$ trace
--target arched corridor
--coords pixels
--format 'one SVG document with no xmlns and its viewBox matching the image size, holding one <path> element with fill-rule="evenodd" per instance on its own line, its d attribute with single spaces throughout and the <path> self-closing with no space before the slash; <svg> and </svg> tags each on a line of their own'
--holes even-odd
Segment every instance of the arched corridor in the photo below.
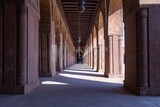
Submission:
<svg viewBox="0 0 160 107">
<path fill-rule="evenodd" d="M 140 106 L 148 107 L 153 106 L 160 106 L 157 101 L 158 97 L 143 97 L 146 96 L 160 96 L 160 41 L 160 19 L 160 1 L 158 0 L 1 0 L 0 3 L 0 103 L 2 99 L 2 106 L 10 106 L 10 104 L 16 103 L 25 106 L 33 105 L 38 106 L 38 103 L 44 106 L 47 102 L 56 106 L 64 106 L 60 101 L 69 106 L 73 104 L 76 106 L 115 106 L 120 105 L 124 106 L 132 105 L 131 102 L 133 102 Z M 35 102 L 31 102 L 35 98 Z M 129 99 L 131 96 L 131 101 Z M 142 97 L 135 96 L 137 95 Z"/>
<path fill-rule="evenodd" d="M 93 70 L 86 65 L 80 64 L 76 64 L 67 69 L 62 72 L 58 73 L 54 78 L 42 78 L 40 82 L 41 85 L 26 95 L 1 95 L 0 98 L 0 106 L 3 107 L 9 107 L 13 106 L 20 107 L 73 107 L 125 107 L 159 107 L 160 105 L 159 101 L 159 97 L 140 97 L 133 94 L 129 91 L 126 90 L 123 86 L 123 82 L 121 78 L 113 79 L 105 78 L 102 73 L 99 73 L 94 70 Z"/>
</svg>

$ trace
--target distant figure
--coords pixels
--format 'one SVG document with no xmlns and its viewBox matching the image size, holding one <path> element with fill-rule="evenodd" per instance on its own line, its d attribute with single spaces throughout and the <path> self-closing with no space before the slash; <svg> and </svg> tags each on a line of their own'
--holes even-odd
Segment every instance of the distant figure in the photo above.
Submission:
<svg viewBox="0 0 160 107">
<path fill-rule="evenodd" d="M 77 63 L 83 63 L 83 57 L 81 52 L 77 54 Z"/>
</svg>

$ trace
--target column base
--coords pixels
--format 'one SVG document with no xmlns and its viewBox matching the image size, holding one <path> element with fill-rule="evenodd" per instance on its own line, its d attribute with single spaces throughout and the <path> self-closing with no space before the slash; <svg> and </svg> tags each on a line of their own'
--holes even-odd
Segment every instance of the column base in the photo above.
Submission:
<svg viewBox="0 0 160 107">
<path fill-rule="evenodd" d="M 131 83 L 124 81 L 124 87 L 127 89 L 140 96 L 160 96 L 160 89 L 157 87 L 153 87 L 155 88 L 151 87 L 139 87 L 132 84 L 134 83 Z"/>
<path fill-rule="evenodd" d="M 140 87 L 139 90 L 139 95 L 142 96 L 160 96 L 160 89 L 157 87 L 158 88 L 154 87 L 155 88 L 151 87 L 153 88 L 149 87 Z"/>
<path fill-rule="evenodd" d="M 138 87 L 134 84 L 131 82 L 124 80 L 124 88 L 125 88 L 134 93 L 138 95 L 139 91 Z"/>
<path fill-rule="evenodd" d="M 10 87 L 0 86 L 0 94 L 26 94 L 27 93 L 38 86 L 39 84 L 39 82 L 36 83 L 31 85 L 20 86 L 20 85 L 15 86 L 15 88 L 14 89 L 10 89 Z"/>
<path fill-rule="evenodd" d="M 56 71 L 55 73 L 41 73 L 41 75 L 39 76 L 44 77 L 52 77 L 56 75 Z"/>
<path fill-rule="evenodd" d="M 64 69 L 62 67 L 59 72 L 62 72 Z"/>
<path fill-rule="evenodd" d="M 154 96 L 160 96 L 160 88 L 158 87 L 150 87 L 149 90 L 149 95 Z"/>
<path fill-rule="evenodd" d="M 139 94 L 140 96 L 144 96 L 151 95 L 150 92 L 150 91 L 149 87 L 139 87 Z"/>
</svg>

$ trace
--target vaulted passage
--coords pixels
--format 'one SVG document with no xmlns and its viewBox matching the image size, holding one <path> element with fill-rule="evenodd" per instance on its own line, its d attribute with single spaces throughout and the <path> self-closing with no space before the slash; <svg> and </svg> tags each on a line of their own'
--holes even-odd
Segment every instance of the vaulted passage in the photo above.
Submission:
<svg viewBox="0 0 160 107">
<path fill-rule="evenodd" d="M 14 105 L 18 107 L 45 107 L 43 106 L 50 107 L 109 107 L 120 107 L 118 106 L 125 107 L 130 107 L 128 106 L 135 107 L 158 107 L 160 106 L 159 99 L 158 97 L 153 98 L 149 97 L 140 97 L 136 96 L 130 92 L 125 89 L 122 84 L 123 82 L 121 78 L 113 79 L 105 78 L 102 73 L 98 73 L 94 70 L 93 70 L 86 65 L 80 64 L 75 64 L 62 72 L 58 73 L 54 78 L 44 78 L 40 79 L 40 86 L 32 91 L 28 94 L 24 96 L 25 95 L 2 95 L 0 98 L 0 106 L 3 107 L 10 107 Z"/>
<path fill-rule="evenodd" d="M 160 96 L 160 90 L 160 29 L 160 0 L 1 0 L 0 3 L 0 94 L 2 95 L 1 99 L 6 102 L 9 97 L 8 103 L 3 103 L 3 105 L 12 104 L 12 98 L 4 95 L 9 94 L 14 94 L 14 97 L 23 102 L 16 103 L 26 106 L 28 104 L 35 104 L 30 99 L 36 98 L 36 105 L 41 104 L 41 100 L 45 97 L 43 104 L 50 103 L 57 106 L 61 106 L 60 101 L 64 101 L 69 106 L 71 102 L 78 106 L 88 105 L 88 103 L 93 106 L 106 106 L 111 104 L 113 107 L 117 100 L 118 105 L 127 106 L 131 103 L 128 99 L 128 96 L 133 97 L 133 102 L 137 103 L 141 106 L 153 105 L 152 100 L 157 105 L 156 99 L 152 97 L 149 102 L 144 97 L 138 98 L 130 93 L 141 96 Z M 18 94 L 25 95 L 23 96 L 15 96 Z M 122 103 L 124 98 L 127 103 Z"/>
</svg>

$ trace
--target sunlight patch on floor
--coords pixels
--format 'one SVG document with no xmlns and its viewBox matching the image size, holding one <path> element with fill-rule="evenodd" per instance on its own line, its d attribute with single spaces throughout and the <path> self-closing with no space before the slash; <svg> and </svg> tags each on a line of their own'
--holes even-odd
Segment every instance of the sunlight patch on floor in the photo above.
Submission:
<svg viewBox="0 0 160 107">
<path fill-rule="evenodd" d="M 68 85 L 70 84 L 60 82 L 50 81 L 44 81 L 40 83 L 43 85 Z"/>
<path fill-rule="evenodd" d="M 77 79 L 86 80 L 100 82 L 113 83 L 123 84 L 123 79 L 121 78 L 109 78 L 103 77 L 89 76 L 74 74 L 62 74 L 64 73 L 58 75 L 69 78 Z"/>
<path fill-rule="evenodd" d="M 66 72 L 70 72 L 73 73 L 71 72 L 76 73 L 89 74 L 97 74 L 97 72 L 89 71 L 85 71 L 73 70 L 63 70 Z M 99 73 L 101 75 L 104 73 Z"/>
</svg>

